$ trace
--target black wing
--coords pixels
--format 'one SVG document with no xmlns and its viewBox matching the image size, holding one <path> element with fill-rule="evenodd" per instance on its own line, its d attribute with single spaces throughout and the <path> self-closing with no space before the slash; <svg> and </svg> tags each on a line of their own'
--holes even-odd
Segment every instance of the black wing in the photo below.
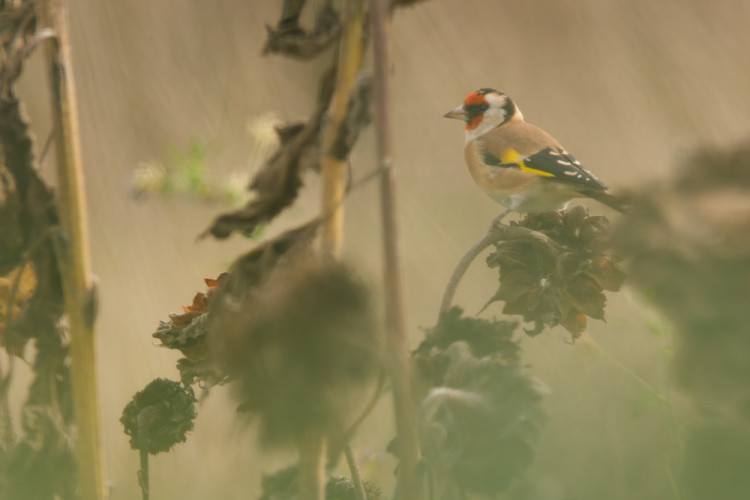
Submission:
<svg viewBox="0 0 750 500">
<path fill-rule="evenodd" d="M 535 173 L 543 177 L 572 183 L 581 187 L 602 191 L 609 189 L 600 180 L 589 171 L 576 159 L 564 150 L 554 150 L 550 148 L 546 148 L 541 151 L 512 163 L 503 163 L 497 157 L 485 152 L 483 158 L 486 164 L 507 168 L 517 168 Z"/>
</svg>

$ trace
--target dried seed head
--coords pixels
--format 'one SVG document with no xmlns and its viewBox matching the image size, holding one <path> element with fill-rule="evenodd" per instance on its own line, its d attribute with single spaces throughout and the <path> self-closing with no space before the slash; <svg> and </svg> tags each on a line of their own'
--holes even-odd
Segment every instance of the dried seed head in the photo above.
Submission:
<svg viewBox="0 0 750 500">
<path fill-rule="evenodd" d="M 263 427 L 262 437 L 265 444 L 272 445 L 293 441 L 312 429 L 333 434 L 340 433 L 351 421 L 362 400 L 363 389 L 379 372 L 380 345 L 368 290 L 352 276 L 349 267 L 316 256 L 307 250 L 288 256 L 284 263 L 271 272 L 263 283 L 255 287 L 238 302 L 224 297 L 223 304 L 213 311 L 214 316 L 211 329 L 211 351 L 218 368 L 236 381 L 235 394 L 240 403 L 240 409 L 259 418 Z"/>
<path fill-rule="evenodd" d="M 131 437 L 130 442 L 131 448 L 146 451 L 151 454 L 168 451 L 176 444 L 186 441 L 186 433 L 193 429 L 193 421 L 196 416 L 195 399 L 192 389 L 183 387 L 180 383 L 160 378 L 154 380 L 141 391 L 137 393 L 124 409 L 120 420 L 124 427 L 125 433 Z"/>
<path fill-rule="evenodd" d="M 608 220 L 602 216 L 590 216 L 583 207 L 577 206 L 563 213 L 528 214 L 525 218 L 512 225 L 531 230 L 517 232 L 495 244 L 496 250 L 486 258 L 489 267 L 498 267 L 500 286 L 489 302 L 504 301 L 503 313 L 523 315 L 524 320 L 535 323 L 535 327 L 526 333 L 533 335 L 540 333 L 545 326 L 563 325 L 576 338 L 586 329 L 587 317 L 603 320 L 606 301 L 603 291 L 618 291 L 626 277 L 609 247 L 610 228 Z"/>
<path fill-rule="evenodd" d="M 533 448 L 543 416 L 540 384 L 526 373 L 520 363 L 517 342 L 512 339 L 517 323 L 463 317 L 460 308 L 455 307 L 442 315 L 439 324 L 427 332 L 426 339 L 413 354 L 416 393 L 419 402 L 422 455 L 432 468 L 436 489 L 447 498 L 464 498 L 468 492 L 494 496 L 508 488 L 514 479 L 529 466 L 533 458 Z"/>
</svg>

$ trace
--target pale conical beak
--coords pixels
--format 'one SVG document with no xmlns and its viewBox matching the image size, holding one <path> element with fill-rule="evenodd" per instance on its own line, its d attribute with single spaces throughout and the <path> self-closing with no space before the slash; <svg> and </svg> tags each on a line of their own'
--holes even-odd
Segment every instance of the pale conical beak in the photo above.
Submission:
<svg viewBox="0 0 750 500">
<path fill-rule="evenodd" d="M 446 118 L 458 119 L 466 122 L 467 114 L 462 104 L 461 105 L 448 112 L 442 116 Z"/>
</svg>

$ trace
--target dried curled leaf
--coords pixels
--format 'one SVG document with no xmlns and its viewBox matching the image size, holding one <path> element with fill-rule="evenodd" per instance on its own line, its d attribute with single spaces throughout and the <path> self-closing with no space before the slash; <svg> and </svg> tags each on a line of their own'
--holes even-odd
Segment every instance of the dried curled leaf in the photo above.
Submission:
<svg viewBox="0 0 750 500">
<path fill-rule="evenodd" d="M 625 279 L 625 274 L 609 248 L 610 229 L 608 220 L 602 216 L 589 216 L 583 207 L 578 206 L 561 214 L 553 213 L 529 214 L 522 220 L 511 225 L 531 230 L 511 233 L 511 237 L 495 243 L 495 250 L 487 259 L 488 266 L 499 268 L 501 285 L 489 302 L 504 301 L 503 313 L 522 315 L 525 321 L 536 323 L 534 329 L 526 332 L 532 335 L 540 333 L 545 326 L 563 325 L 576 338 L 586 329 L 587 317 L 603 320 L 606 301 L 603 291 L 618 291 Z"/>
<path fill-rule="evenodd" d="M 213 371 L 208 365 L 208 330 L 207 326 L 209 313 L 207 308 L 219 286 L 228 279 L 228 273 L 223 273 L 216 279 L 204 279 L 208 288 L 206 293 L 197 293 L 190 306 L 183 306 L 183 314 L 169 314 L 170 321 L 161 321 L 158 329 L 152 336 L 160 341 L 162 346 L 178 350 L 186 357 L 179 360 L 177 365 L 181 376 L 181 382 L 186 386 L 192 385 L 198 380 L 204 381 L 209 385 L 215 385 L 223 382 L 221 376 Z"/>
<path fill-rule="evenodd" d="M 303 2 L 298 2 L 286 0 L 282 17 L 276 29 L 266 26 L 268 36 L 263 49 L 263 54 L 278 54 L 301 60 L 308 60 L 314 58 L 330 46 L 340 37 L 342 28 L 338 13 L 328 4 L 323 6 L 318 12 L 316 16 L 315 26 L 312 32 L 307 32 L 300 27 L 298 20 Z"/>
<path fill-rule="evenodd" d="M 20 313 L 26 309 L 37 288 L 37 280 L 33 265 L 29 264 L 22 269 L 18 268 L 0 278 L 0 347 L 4 347 L 8 353 L 18 356 L 22 356 L 24 347 L 28 339 L 20 336 L 11 329 L 7 328 L 9 321 L 19 317 Z"/>
<path fill-rule="evenodd" d="M 467 494 L 481 494 L 493 497 L 505 490 L 532 462 L 538 429 L 544 419 L 541 403 L 542 390 L 540 384 L 526 373 L 520 363 L 517 344 L 512 337 L 518 323 L 506 321 L 492 321 L 463 317 L 460 308 L 455 307 L 442 315 L 436 327 L 428 331 L 426 339 L 413 354 L 416 394 L 420 402 L 420 423 L 422 454 L 438 499 L 465 498 Z"/>
<path fill-rule="evenodd" d="M 34 293 L 24 301 L 22 309 L 11 308 L 13 320 L 4 326 L 3 339 L 10 352 L 20 354 L 29 338 L 51 339 L 59 335 L 58 323 L 63 311 L 62 292 L 57 260 L 53 247 L 53 240 L 60 235 L 54 230 L 59 225 L 52 191 L 44 183 L 35 167 L 32 136 L 18 100 L 12 97 L 0 97 L 0 149 L 5 168 L 0 168 L 0 199 L 0 275 L 6 275 L 13 269 L 26 264 L 27 270 L 32 266 L 37 279 Z"/>
<path fill-rule="evenodd" d="M 23 207 L 22 201 L 17 189 L 15 179 L 8 169 L 0 162 L 0 275 L 4 275 L 17 266 L 21 260 L 25 244 L 24 230 L 21 218 Z M 4 158 L 4 153 L 0 158 Z"/>
<path fill-rule="evenodd" d="M 350 94 L 346 118 L 342 123 L 330 152 L 335 157 L 340 160 L 345 160 L 354 146 L 358 138 L 360 130 L 369 125 L 372 120 L 371 106 L 372 94 L 372 80 L 370 76 L 361 76 L 358 79 Z"/>
<path fill-rule="evenodd" d="M 238 210 L 219 216 L 203 236 L 209 233 L 219 239 L 228 237 L 233 231 L 240 231 L 250 235 L 259 225 L 269 221 L 294 202 L 302 185 L 302 174 L 309 165 L 302 161 L 305 158 L 317 158 L 318 138 L 320 127 L 319 117 L 316 117 L 306 124 L 296 124 L 276 129 L 281 142 L 278 150 L 251 181 L 249 188 L 255 195 L 246 206 Z"/>
<path fill-rule="evenodd" d="M 206 293 L 196 293 L 190 306 L 184 306 L 182 314 L 169 314 L 169 321 L 162 321 L 153 337 L 159 339 L 163 346 L 181 351 L 185 357 L 179 360 L 177 365 L 183 385 L 191 385 L 201 380 L 207 386 L 228 382 L 227 373 L 218 368 L 211 359 L 209 351 L 210 319 L 214 302 L 223 301 L 231 304 L 242 300 L 245 295 L 261 284 L 291 249 L 303 247 L 308 247 L 316 234 L 319 223 L 318 219 L 288 231 L 265 243 L 260 245 L 237 260 L 229 273 L 222 273 L 217 279 L 204 279 L 207 286 Z"/>
<path fill-rule="evenodd" d="M 3 5 L 0 9 L 0 93 L 3 97 L 11 95 L 11 87 L 21 74 L 23 62 L 44 38 L 52 37 L 52 31 L 47 29 L 36 31 L 36 19 L 34 3 L 28 1 L 15 5 Z"/>
<path fill-rule="evenodd" d="M 0 386 L 0 425 L 2 441 L 0 457 L 4 474 L 0 474 L 0 498 L 74 498 L 76 489 L 72 400 L 68 350 L 60 320 L 63 313 L 63 299 L 57 258 L 53 249 L 56 238 L 62 245 L 54 195 L 40 177 L 33 154 L 33 137 L 19 101 L 14 96 L 12 87 L 21 70 L 22 62 L 41 39 L 51 36 L 51 29 L 35 33 L 34 16 L 35 2 L 4 2 L 0 12 L 0 145 L 0 192 L 0 260 L 1 276 L 25 265 L 15 296 L 11 298 L 15 280 L 11 281 L 3 308 L 5 315 L 2 336 L 5 349 L 9 354 L 21 356 L 27 341 L 34 338 L 31 368 L 33 374 L 18 422 L 14 421 L 5 409 L 13 375 L 13 363 L 3 364 Z M 32 284 L 29 279 L 32 268 L 37 283 Z M 8 311 L 13 318 L 8 322 Z"/>
<path fill-rule="evenodd" d="M 255 175 L 250 183 L 249 188 L 256 195 L 244 208 L 219 216 L 200 237 L 204 237 L 210 234 L 219 239 L 225 238 L 235 231 L 251 234 L 261 224 L 271 220 L 294 202 L 302 185 L 302 176 L 306 170 L 320 170 L 320 133 L 324 113 L 332 96 L 335 72 L 333 67 L 323 75 L 320 81 L 317 108 L 311 119 L 305 123 L 298 123 L 276 128 L 281 144 L 276 152 Z"/>
</svg>

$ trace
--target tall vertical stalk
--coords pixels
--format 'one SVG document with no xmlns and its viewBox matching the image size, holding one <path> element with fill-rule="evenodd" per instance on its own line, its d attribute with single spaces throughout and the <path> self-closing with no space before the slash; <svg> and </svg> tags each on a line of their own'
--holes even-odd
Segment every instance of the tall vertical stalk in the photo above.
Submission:
<svg viewBox="0 0 750 500">
<path fill-rule="evenodd" d="M 78 494 L 79 500 L 101 500 L 105 498 L 99 412 L 95 334 L 92 315 L 85 312 L 91 310 L 92 290 L 86 212 L 75 89 L 73 77 L 66 12 L 61 0 L 41 0 L 39 4 L 41 27 L 51 27 L 57 36 L 45 43 L 45 57 L 50 80 L 54 135 L 57 155 L 57 170 L 60 220 L 65 236 L 56 247 L 62 278 L 65 308 L 70 331 L 71 372 L 76 434 L 76 447 Z"/>
<path fill-rule="evenodd" d="M 346 119 L 350 94 L 354 86 L 357 73 L 361 67 L 363 55 L 363 0 L 347 0 L 344 6 L 344 26 L 338 48 L 336 76 L 334 91 L 327 113 L 321 151 L 322 195 L 321 209 L 323 220 L 321 231 L 321 248 L 337 258 L 340 253 L 343 237 L 343 220 L 344 214 L 341 202 L 345 194 L 345 181 L 346 159 L 337 158 L 332 151 L 342 125 Z M 299 491 L 302 498 L 313 500 L 324 500 L 324 490 L 326 482 L 325 465 L 325 455 L 327 447 L 327 440 L 323 432 L 311 430 L 299 443 Z"/>
<path fill-rule="evenodd" d="M 389 57 L 388 35 L 389 21 L 387 14 L 389 0 L 370 0 L 370 14 L 372 26 L 372 40 L 374 59 L 374 110 L 377 154 L 379 167 L 381 171 L 381 200 L 385 265 L 386 340 L 392 378 L 396 419 L 398 451 L 400 461 L 397 491 L 397 499 L 416 500 L 420 498 L 416 469 L 419 456 L 419 443 L 416 417 L 410 393 L 410 355 L 405 320 L 405 311 L 402 287 L 401 260 L 398 236 L 391 121 L 390 94 L 388 83 Z"/>
<path fill-rule="evenodd" d="M 333 155 L 331 150 L 346 118 L 350 94 L 355 84 L 356 76 L 362 65 L 364 47 L 363 32 L 363 0 L 347 0 L 345 7 L 343 32 L 339 45 L 335 89 L 328 110 L 323 141 L 321 165 L 322 173 L 322 213 L 326 217 L 321 229 L 321 240 L 324 250 L 338 256 L 343 238 L 343 220 L 344 214 L 341 202 L 345 193 L 345 181 L 346 159 L 340 159 Z"/>
</svg>

